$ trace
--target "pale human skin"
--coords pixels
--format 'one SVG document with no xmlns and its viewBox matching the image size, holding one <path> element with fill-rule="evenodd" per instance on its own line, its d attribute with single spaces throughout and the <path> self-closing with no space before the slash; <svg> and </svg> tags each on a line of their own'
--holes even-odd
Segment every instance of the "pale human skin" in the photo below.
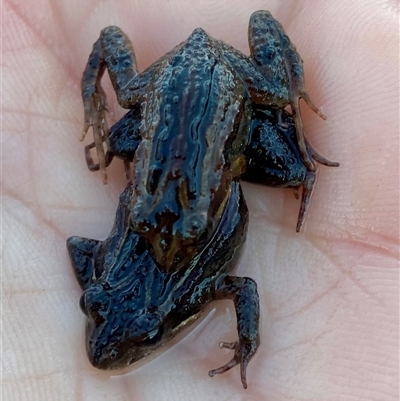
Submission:
<svg viewBox="0 0 400 401">
<path fill-rule="evenodd" d="M 362 0 L 329 2 L 301 1 L 149 1 L 87 2 L 37 1 L 33 7 L 8 0 L 3 1 L 3 150 L 2 154 L 3 234 L 3 335 L 3 399 L 11 401 L 84 400 L 258 400 L 279 401 L 398 400 L 399 159 L 398 154 L 398 49 L 396 0 L 383 2 Z M 328 117 L 326 123 L 303 106 L 306 134 L 312 144 L 324 155 L 341 162 L 340 169 L 319 168 L 317 185 L 307 222 L 300 235 L 295 233 L 298 204 L 291 191 L 243 184 L 250 213 L 250 225 L 246 248 L 237 273 L 253 277 L 258 282 L 261 305 L 261 347 L 248 368 L 248 390 L 242 390 L 238 368 L 211 379 L 206 373 L 231 359 L 231 352 L 218 349 L 218 342 L 236 340 L 234 310 L 230 301 L 214 303 L 215 311 L 168 351 L 124 375 L 112 377 L 91 367 L 84 352 L 84 317 L 78 306 L 80 292 L 67 255 L 64 241 L 71 235 L 105 239 L 112 225 L 119 195 L 125 186 L 122 163 L 114 161 L 109 170 L 109 186 L 103 186 L 101 174 L 88 172 L 79 139 L 84 118 L 80 94 L 80 78 L 92 46 L 102 28 L 115 23 L 131 37 L 141 71 L 185 38 L 198 26 L 247 53 L 246 28 L 252 11 L 267 8 L 281 22 L 305 61 L 306 85 L 312 99 Z M 123 114 L 111 95 L 112 123 Z"/>
</svg>

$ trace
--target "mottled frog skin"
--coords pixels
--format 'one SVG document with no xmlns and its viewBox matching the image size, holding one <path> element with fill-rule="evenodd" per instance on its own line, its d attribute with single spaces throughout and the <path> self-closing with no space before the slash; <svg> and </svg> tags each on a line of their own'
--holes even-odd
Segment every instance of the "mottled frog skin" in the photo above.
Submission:
<svg viewBox="0 0 400 401">
<path fill-rule="evenodd" d="M 233 299 L 237 315 L 238 342 L 219 344 L 235 351 L 232 360 L 220 368 L 210 371 L 211 377 L 240 364 L 242 384 L 246 387 L 246 367 L 259 345 L 259 304 L 256 285 L 252 279 L 229 276 L 246 236 L 248 213 L 239 182 L 240 178 L 277 187 L 302 188 L 302 201 L 296 230 L 300 230 L 306 214 L 315 179 L 315 162 L 330 166 L 339 165 L 320 156 L 305 139 L 299 108 L 300 97 L 320 116 L 324 117 L 311 101 L 305 90 L 301 58 L 278 22 L 266 11 L 258 11 L 251 16 L 249 26 L 250 57 L 246 56 L 198 28 L 187 39 L 141 73 L 137 71 L 134 52 L 128 37 L 116 26 L 104 28 L 94 46 L 82 78 L 82 92 L 85 114 L 84 137 L 91 126 L 95 141 L 85 148 L 88 169 L 102 171 L 106 183 L 106 168 L 116 156 L 123 159 L 132 176 L 127 188 L 121 196 L 114 228 L 105 242 L 72 236 L 67 244 L 76 276 L 84 292 L 80 304 L 87 317 L 86 338 L 87 353 L 93 365 L 102 369 L 113 369 L 128 365 L 142 358 L 164 344 L 184 327 L 195 320 L 210 301 L 225 298 Z M 119 105 L 131 110 L 109 130 L 105 118 L 107 105 L 100 81 L 106 68 L 116 92 Z M 90 151 L 96 148 L 99 163 L 94 163 Z M 291 113 L 284 109 L 289 105 Z"/>
</svg>

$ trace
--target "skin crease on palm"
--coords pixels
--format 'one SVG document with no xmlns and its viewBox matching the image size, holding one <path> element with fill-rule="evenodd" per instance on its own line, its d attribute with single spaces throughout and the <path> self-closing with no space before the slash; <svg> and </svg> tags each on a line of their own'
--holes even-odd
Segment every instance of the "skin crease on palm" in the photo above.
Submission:
<svg viewBox="0 0 400 401">
<path fill-rule="evenodd" d="M 3 399 L 11 401 L 88 400 L 290 400 L 313 401 L 368 400 L 398 400 L 399 181 L 398 126 L 398 20 L 396 0 L 276 1 L 189 1 L 121 0 L 117 2 L 41 0 L 29 6 L 21 1 L 3 0 L 3 38 L 2 139 L 3 248 L 2 271 L 3 288 L 2 331 Z M 65 239 L 74 234 L 104 240 L 112 226 L 118 198 L 125 185 L 122 162 L 114 161 L 109 170 L 109 186 L 103 186 L 101 175 L 87 170 L 80 138 L 84 112 L 80 96 L 80 80 L 88 55 L 102 28 L 118 24 L 133 41 L 140 71 L 186 38 L 197 26 L 247 53 L 247 24 L 253 10 L 268 9 L 283 25 L 304 60 L 307 92 L 329 118 L 324 122 L 302 104 L 305 130 L 310 142 L 325 156 L 341 162 L 341 168 L 319 168 L 317 185 L 305 227 L 299 235 L 294 231 L 299 204 L 291 190 L 271 189 L 244 183 L 244 189 L 251 216 L 246 247 L 238 269 L 238 276 L 250 276 L 258 282 L 261 306 L 261 346 L 248 368 L 248 390 L 241 388 L 239 368 L 210 379 L 206 373 L 231 359 L 231 351 L 218 349 L 218 342 L 236 340 L 235 310 L 229 301 L 213 303 L 210 315 L 173 346 L 127 374 L 115 377 L 91 367 L 84 351 L 84 316 L 77 306 L 80 294 L 65 247 Z M 116 122 L 124 113 L 116 103 L 110 83 L 105 83 L 112 111 L 109 123 Z"/>
</svg>

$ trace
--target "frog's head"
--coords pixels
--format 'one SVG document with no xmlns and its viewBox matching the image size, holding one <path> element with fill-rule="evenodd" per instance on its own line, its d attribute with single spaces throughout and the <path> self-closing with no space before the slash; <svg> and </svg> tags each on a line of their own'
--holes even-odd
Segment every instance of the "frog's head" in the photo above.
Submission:
<svg viewBox="0 0 400 401">
<path fill-rule="evenodd" d="M 97 284 L 90 287 L 81 297 L 80 306 L 88 319 L 86 325 L 86 346 L 88 357 L 92 365 L 98 369 L 109 370 L 123 368 L 139 360 L 152 352 L 167 341 L 168 333 L 164 331 L 164 316 L 155 308 L 139 308 L 138 299 L 135 295 L 135 290 L 130 294 L 124 292 L 127 288 L 119 288 L 111 290 L 105 290 L 106 286 Z"/>
</svg>

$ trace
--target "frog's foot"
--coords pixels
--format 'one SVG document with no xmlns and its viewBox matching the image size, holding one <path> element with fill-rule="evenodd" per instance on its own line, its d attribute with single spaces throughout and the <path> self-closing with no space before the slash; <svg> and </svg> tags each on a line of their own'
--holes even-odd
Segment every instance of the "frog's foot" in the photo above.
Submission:
<svg viewBox="0 0 400 401">
<path fill-rule="evenodd" d="M 226 348 L 234 350 L 234 355 L 231 361 L 217 369 L 211 370 L 208 375 L 213 377 L 214 375 L 224 373 L 240 363 L 241 380 L 244 388 L 247 388 L 246 371 L 249 362 L 256 352 L 260 342 L 258 329 L 259 323 L 259 298 L 255 281 L 247 277 L 242 277 L 222 276 L 218 281 L 215 290 L 216 299 L 223 299 L 228 298 L 232 299 L 235 305 L 237 320 L 237 325 L 239 340 L 235 342 L 229 343 L 222 342 L 218 345 L 222 348 Z"/>
<path fill-rule="evenodd" d="M 299 150 L 302 157 L 303 161 L 309 171 L 315 171 L 314 157 L 310 157 L 307 147 L 307 143 L 304 134 L 304 129 L 300 111 L 299 100 L 303 99 L 310 108 L 319 116 L 326 121 L 327 118 L 322 112 L 319 108 L 317 108 L 311 100 L 302 83 L 298 86 L 297 80 L 293 80 L 296 81 L 291 86 L 291 101 L 290 103 L 295 123 L 297 139 Z"/>
<path fill-rule="evenodd" d="M 108 109 L 104 92 L 99 85 L 96 92 L 84 96 L 84 124 L 81 141 L 84 139 L 90 127 L 92 126 L 94 142 L 85 148 L 86 159 L 89 169 L 93 169 L 94 164 L 91 157 L 87 152 L 94 146 L 96 149 L 98 160 L 98 168 L 94 168 L 94 170 L 101 170 L 104 184 L 107 184 L 107 175 L 106 168 L 107 166 L 103 143 L 107 141 L 108 137 L 108 128 L 105 113 Z"/>
<path fill-rule="evenodd" d="M 301 183 L 302 191 L 302 196 L 300 209 L 297 222 L 296 231 L 299 232 L 304 222 L 308 210 L 314 186 L 316 179 L 316 175 L 314 171 L 308 171 L 302 184 Z M 340 166 L 340 163 L 332 161 L 326 158 L 313 149 L 310 144 L 306 140 L 306 147 L 309 157 L 311 158 L 320 164 L 330 167 L 336 167 Z M 295 187 L 294 192 L 295 198 L 298 199 L 299 197 L 299 187 Z"/>
<path fill-rule="evenodd" d="M 220 348 L 224 348 L 231 349 L 235 351 L 234 356 L 229 362 L 222 366 L 216 369 L 209 371 L 209 376 L 212 377 L 217 374 L 221 374 L 231 369 L 240 363 L 241 382 L 245 390 L 247 387 L 246 370 L 249 362 L 252 356 L 254 355 L 256 347 L 251 344 L 241 344 L 237 341 L 235 342 L 228 342 L 230 343 L 222 342 L 219 344 Z"/>
<path fill-rule="evenodd" d="M 92 143 L 86 146 L 85 149 L 85 157 L 87 165 L 90 171 L 97 171 L 101 169 L 100 163 L 95 163 L 92 158 L 90 150 L 97 146 L 96 145 L 94 141 Z M 108 167 L 111 163 L 114 157 L 114 153 L 108 150 L 105 154 L 104 157 L 104 163 L 105 167 Z M 102 139 L 104 142 L 104 137 Z"/>
</svg>

